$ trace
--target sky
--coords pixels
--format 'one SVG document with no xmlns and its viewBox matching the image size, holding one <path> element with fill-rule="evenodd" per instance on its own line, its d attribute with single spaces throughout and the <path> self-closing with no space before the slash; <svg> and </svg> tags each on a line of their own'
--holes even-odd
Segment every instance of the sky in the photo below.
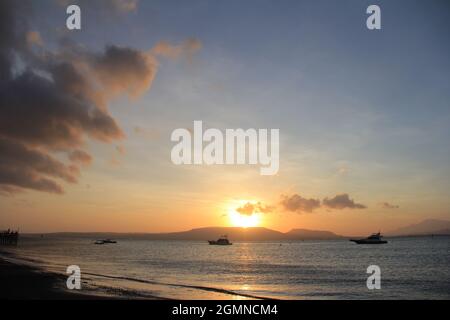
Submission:
<svg viewBox="0 0 450 320">
<path fill-rule="evenodd" d="M 2 1 L 0 54 L 0 229 L 17 228 L 26 232 L 80 231 L 153 232 L 177 231 L 209 226 L 260 226 L 282 231 L 298 228 L 326 230 L 349 235 L 391 230 L 427 219 L 450 219 L 450 144 L 450 59 L 450 7 L 447 1 L 232 1 L 157 1 L 113 0 L 75 1 L 82 11 L 82 30 L 68 31 L 65 26 L 67 2 L 63 0 L 21 1 Z M 171 132 L 178 128 L 193 128 L 193 120 L 201 120 L 207 128 L 275 128 L 280 130 L 280 170 L 275 176 L 260 176 L 259 166 L 175 166 L 171 160 Z M 373 3 L 381 7 L 382 30 L 368 30 L 366 8 Z"/>
</svg>

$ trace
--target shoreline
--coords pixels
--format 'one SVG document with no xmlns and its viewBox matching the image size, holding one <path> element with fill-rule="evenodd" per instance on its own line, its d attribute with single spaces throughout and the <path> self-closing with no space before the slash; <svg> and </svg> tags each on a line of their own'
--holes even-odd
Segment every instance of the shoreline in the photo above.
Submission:
<svg viewBox="0 0 450 320">
<path fill-rule="evenodd" d="M 142 294 L 124 289 L 113 289 L 109 292 L 107 287 L 92 287 L 86 290 L 86 284 L 83 285 L 83 291 L 79 290 L 70 290 L 66 288 L 66 283 L 67 277 L 65 274 L 57 273 L 43 269 L 39 266 L 21 262 L 15 255 L 0 249 L 0 282 L 2 286 L 0 289 L 0 300 L 109 300 L 177 300 L 177 299 L 153 295 L 148 293 Z M 270 298 L 232 292 L 225 289 L 220 289 L 196 285 L 179 284 L 171 283 L 160 283 L 138 279 L 127 278 L 127 280 L 133 280 L 142 283 L 149 283 L 173 287 L 192 289 L 196 289 L 201 291 L 216 292 L 226 295 L 231 295 L 264 300 Z M 92 276 L 97 276 L 110 279 L 123 279 L 122 277 L 89 273 L 85 273 L 85 275 Z"/>
<path fill-rule="evenodd" d="M 0 300 L 176 300 L 178 299 L 169 298 L 147 294 L 143 295 L 132 292 L 128 292 L 124 295 L 110 294 L 106 291 L 90 291 L 89 289 L 84 291 L 70 290 L 65 288 L 67 277 L 63 274 L 56 273 L 42 269 L 38 266 L 20 263 L 14 261 L 15 255 L 0 250 L 0 283 L 3 285 L 0 289 Z M 161 285 L 172 286 L 211 292 L 218 292 L 227 295 L 232 295 L 265 300 L 270 298 L 236 293 L 223 289 L 219 289 L 195 285 L 189 285 L 165 283 L 160 283 Z M 88 275 L 100 276 L 104 278 L 117 279 L 121 279 L 121 277 L 110 276 L 86 273 Z M 147 282 L 140 279 L 135 280 L 139 282 Z M 11 255 L 12 261 L 7 257 Z"/>
<path fill-rule="evenodd" d="M 140 297 L 124 297 L 109 295 L 94 294 L 89 292 L 71 291 L 65 288 L 66 278 L 64 275 L 46 271 L 36 266 L 22 264 L 9 261 L 0 255 L 0 281 L 1 285 L 0 292 L 0 300 L 124 300 L 133 299 L 158 300 L 162 298 L 152 296 Z M 8 255 L 8 253 L 0 251 L 1 254 Z"/>
<path fill-rule="evenodd" d="M 99 296 L 76 292 L 72 292 L 63 288 L 65 281 L 65 277 L 54 273 L 47 272 L 37 267 L 26 265 L 16 264 L 6 260 L 0 256 L 0 281 L 1 285 L 0 294 L 0 299 L 13 300 L 86 300 L 113 299 L 113 298 Z"/>
</svg>

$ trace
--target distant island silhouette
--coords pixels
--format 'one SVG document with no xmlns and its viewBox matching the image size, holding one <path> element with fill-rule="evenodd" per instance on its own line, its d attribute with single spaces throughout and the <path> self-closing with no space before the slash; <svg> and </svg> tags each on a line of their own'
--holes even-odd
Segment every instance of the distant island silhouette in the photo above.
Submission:
<svg viewBox="0 0 450 320">
<path fill-rule="evenodd" d="M 153 240 L 197 240 L 202 241 L 211 240 L 215 240 L 222 235 L 226 235 L 234 241 L 271 241 L 294 240 L 320 240 L 343 239 L 347 238 L 329 231 L 320 231 L 301 229 L 294 229 L 285 233 L 262 227 L 250 227 L 246 228 L 240 227 L 205 227 L 203 228 L 197 228 L 187 231 L 163 233 L 111 233 L 107 232 L 103 233 L 92 232 L 86 233 L 71 232 L 57 233 L 52 233 L 47 235 L 73 236 L 90 237 L 100 237 L 127 238 Z"/>
<path fill-rule="evenodd" d="M 393 236 L 400 236 L 423 235 L 450 235 L 450 221 L 444 220 L 431 219 L 427 219 L 419 223 L 397 229 L 390 232 L 386 233 L 386 235 Z"/>
<path fill-rule="evenodd" d="M 250 227 L 246 228 L 240 227 L 204 227 L 186 231 L 162 233 L 124 233 L 102 232 L 74 232 L 48 233 L 48 235 L 59 236 L 67 236 L 97 238 L 128 238 L 148 240 L 196 240 L 200 241 L 215 240 L 222 235 L 226 235 L 234 241 L 279 241 L 316 240 L 337 240 L 350 238 L 350 236 L 339 235 L 329 231 L 302 229 L 293 229 L 286 233 L 262 227 Z M 445 235 L 450 235 L 450 221 L 442 220 L 425 220 L 420 223 L 388 232 L 386 232 L 386 236 L 394 237 L 398 236 Z"/>
</svg>

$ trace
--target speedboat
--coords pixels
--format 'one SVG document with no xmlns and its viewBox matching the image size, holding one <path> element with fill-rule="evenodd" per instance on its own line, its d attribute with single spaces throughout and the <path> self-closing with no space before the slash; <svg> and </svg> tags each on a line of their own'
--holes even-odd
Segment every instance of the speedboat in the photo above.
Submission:
<svg viewBox="0 0 450 320">
<path fill-rule="evenodd" d="M 375 233 L 370 236 L 366 238 L 360 239 L 351 239 L 349 240 L 358 244 L 384 244 L 388 243 L 388 241 L 382 240 L 382 236 L 379 231 L 379 233 Z"/>
<path fill-rule="evenodd" d="M 228 239 L 226 235 L 223 236 L 222 236 L 217 240 L 210 240 L 208 241 L 210 245 L 232 245 L 232 244 Z"/>
</svg>

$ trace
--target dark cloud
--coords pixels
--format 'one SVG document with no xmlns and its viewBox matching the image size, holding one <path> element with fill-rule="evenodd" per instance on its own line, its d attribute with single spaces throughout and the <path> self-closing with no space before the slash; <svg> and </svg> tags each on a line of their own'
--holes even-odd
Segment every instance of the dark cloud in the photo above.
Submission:
<svg viewBox="0 0 450 320">
<path fill-rule="evenodd" d="M 24 39 L 20 39 L 19 31 L 24 29 L 22 20 L 17 19 L 17 12 L 26 11 L 23 4 L 18 4 L 10 0 L 2 0 L 0 3 L 0 72 L 0 81 L 7 81 L 12 75 L 10 60 L 14 58 L 13 54 L 13 50 L 19 48 L 24 45 Z"/>
<path fill-rule="evenodd" d="M 325 198 L 323 201 L 323 206 L 334 209 L 347 209 L 345 208 L 354 209 L 363 209 L 367 208 L 365 205 L 361 204 L 355 203 L 353 199 L 350 199 L 349 195 L 347 194 L 339 194 L 341 195 L 337 195 L 333 198 L 329 199 L 330 198 Z"/>
<path fill-rule="evenodd" d="M 105 51 L 104 55 L 94 56 L 91 67 L 91 69 L 96 77 L 97 81 L 108 95 L 112 96 L 125 93 L 134 98 L 138 97 L 150 87 L 156 73 L 157 65 L 156 61 L 153 56 L 148 53 L 128 48 L 123 48 L 115 46 L 108 46 Z"/>
<path fill-rule="evenodd" d="M 106 111 L 101 109 L 85 96 L 77 96 L 62 87 L 71 85 L 70 81 L 63 83 L 60 77 L 56 74 L 53 82 L 37 75 L 30 71 L 27 71 L 20 76 L 0 85 L 0 135 L 9 138 L 38 146 L 43 146 L 54 149 L 69 149 L 73 147 L 80 147 L 84 142 L 86 136 L 106 142 L 122 138 L 123 134 L 117 123 Z"/>
<path fill-rule="evenodd" d="M 236 213 L 237 212 L 243 215 L 247 215 L 249 216 L 255 213 L 269 213 L 273 211 L 275 207 L 264 205 L 260 202 L 256 203 L 252 203 L 248 202 L 246 204 L 236 209 Z"/>
<path fill-rule="evenodd" d="M 109 113 L 108 106 L 112 99 L 125 94 L 132 99 L 137 98 L 150 88 L 157 71 L 157 61 L 151 50 L 145 51 L 111 45 L 106 47 L 103 52 L 92 52 L 75 43 L 63 42 L 58 49 L 50 50 L 45 47 L 38 32 L 27 28 L 30 10 L 20 1 L 1 0 L 0 5 L 0 187 L 3 194 L 10 193 L 23 189 L 29 189 L 62 194 L 63 188 L 60 181 L 75 183 L 79 174 L 79 167 L 90 163 L 93 159 L 84 149 L 87 140 L 93 139 L 107 144 L 125 138 L 124 133 L 117 122 Z M 119 10 L 133 11 L 138 1 L 117 1 L 108 2 Z M 53 156 L 56 152 L 66 154 L 67 164 Z M 35 45 L 39 46 L 39 50 L 33 51 Z"/>
<path fill-rule="evenodd" d="M 396 209 L 401 208 L 397 205 L 394 205 L 387 202 L 383 202 L 379 204 L 380 206 L 381 207 L 385 209 Z"/>
<path fill-rule="evenodd" d="M 282 199 L 280 203 L 284 210 L 300 213 L 308 212 L 309 213 L 320 207 L 320 200 L 314 199 L 307 199 L 297 194 L 290 196 L 282 195 Z"/>
<path fill-rule="evenodd" d="M 47 177 L 59 178 L 71 183 L 75 183 L 79 174 L 78 168 L 73 165 L 67 165 L 45 153 L 37 150 L 28 148 L 22 144 L 4 139 L 0 139 L 0 185 L 40 190 L 55 193 L 62 193 L 63 189 L 55 182 Z M 4 188 L 4 190 L 14 190 L 11 188 Z"/>
</svg>

